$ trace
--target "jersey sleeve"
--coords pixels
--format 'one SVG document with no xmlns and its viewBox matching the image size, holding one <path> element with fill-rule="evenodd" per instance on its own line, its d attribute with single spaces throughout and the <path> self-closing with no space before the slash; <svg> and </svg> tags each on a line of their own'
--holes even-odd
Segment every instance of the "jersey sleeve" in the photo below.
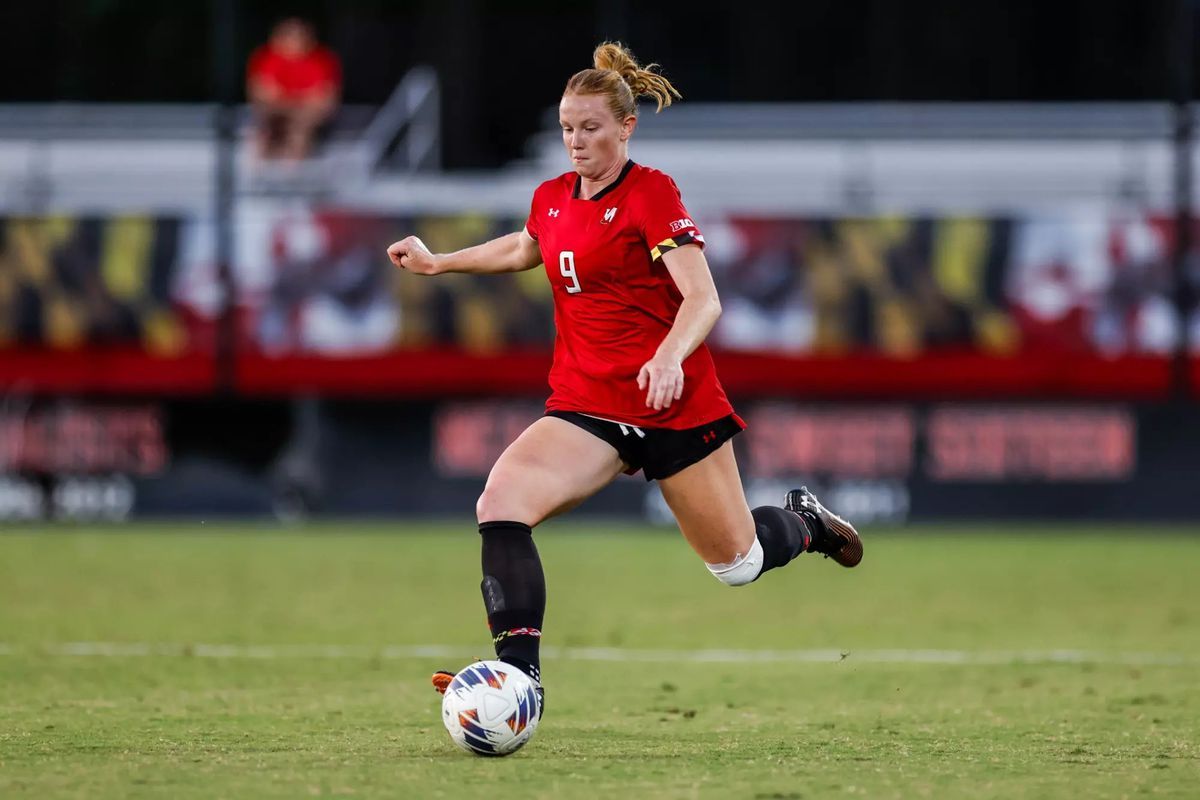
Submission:
<svg viewBox="0 0 1200 800">
<path fill-rule="evenodd" d="M 322 48 L 320 54 L 320 69 L 324 83 L 339 90 L 343 81 L 342 66 L 340 60 L 334 51 L 326 48 Z"/>
<path fill-rule="evenodd" d="M 252 81 L 257 81 L 275 78 L 273 68 L 274 64 L 266 47 L 262 45 L 253 51 L 248 61 L 247 72 L 248 78 Z"/>
<path fill-rule="evenodd" d="M 659 173 L 647 181 L 642 200 L 644 204 L 641 223 L 641 232 L 654 260 L 659 260 L 663 253 L 687 244 L 695 244 L 703 248 L 705 244 L 704 238 L 683 204 L 680 191 L 671 177 Z"/>
<path fill-rule="evenodd" d="M 535 190 L 533 197 L 531 201 L 530 212 L 525 224 L 525 229 L 529 236 L 536 242 L 539 238 L 539 232 L 537 228 L 538 191 Z"/>
</svg>

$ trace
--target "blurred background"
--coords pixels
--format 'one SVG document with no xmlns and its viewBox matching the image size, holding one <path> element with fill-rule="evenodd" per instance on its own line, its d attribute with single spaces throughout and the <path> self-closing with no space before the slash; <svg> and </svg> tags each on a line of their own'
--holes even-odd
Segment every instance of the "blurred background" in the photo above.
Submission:
<svg viewBox="0 0 1200 800">
<path fill-rule="evenodd" d="M 540 269 L 515 276 L 416 279 L 391 268 L 383 248 L 411 232 L 441 252 L 521 229 L 535 185 L 567 170 L 555 113 L 562 87 L 603 39 L 623 40 L 642 61 L 657 61 L 685 99 L 659 116 L 644 107 L 631 157 L 673 175 L 702 230 L 726 311 L 710 338 L 724 384 L 751 427 L 736 443 L 752 503 L 778 502 L 783 490 L 806 482 L 838 511 L 864 523 L 970 519 L 1200 519 L 1196 474 L 1200 449 L 1200 270 L 1195 179 L 1196 5 L 1191 0 L 1012 2 L 816 0 L 800 3 L 487 2 L 483 0 L 294 2 L 64 0 L 0 8 L 0 520 L 261 517 L 468 515 L 493 459 L 541 411 L 554 334 L 550 290 Z M 580 513 L 665 520 L 657 488 L 623 477 Z"/>
</svg>

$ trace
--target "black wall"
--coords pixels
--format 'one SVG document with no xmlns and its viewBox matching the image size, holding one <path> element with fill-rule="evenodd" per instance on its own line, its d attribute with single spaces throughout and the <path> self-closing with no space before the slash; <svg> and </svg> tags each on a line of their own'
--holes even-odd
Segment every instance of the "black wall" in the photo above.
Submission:
<svg viewBox="0 0 1200 800">
<path fill-rule="evenodd" d="M 515 156 L 572 71 L 589 66 L 590 49 L 602 38 L 622 38 L 643 58 L 660 62 L 688 99 L 753 101 L 922 100 L 1052 100 L 1167 99 L 1171 93 L 1171 43 L 1183 0 L 813 0 L 789 3 L 755 0 L 731 3 L 588 0 L 573 2 L 454 0 L 232 0 L 238 8 L 237 48 L 230 56 L 240 65 L 278 17 L 294 13 L 310 17 L 345 61 L 347 101 L 378 104 L 410 65 L 429 62 L 439 69 L 445 94 L 447 166 L 493 166 Z M 218 0 L 178 0 L 169 4 L 129 0 L 9 0 L 0 5 L 0 102 L 67 100 L 94 101 L 202 101 L 214 98 L 213 17 Z"/>
</svg>

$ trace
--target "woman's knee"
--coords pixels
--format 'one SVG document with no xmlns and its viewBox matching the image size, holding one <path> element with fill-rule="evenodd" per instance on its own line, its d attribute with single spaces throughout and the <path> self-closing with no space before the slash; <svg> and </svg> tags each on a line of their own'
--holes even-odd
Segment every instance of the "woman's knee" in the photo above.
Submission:
<svg viewBox="0 0 1200 800">
<path fill-rule="evenodd" d="M 489 480 L 476 503 L 476 516 L 478 522 L 505 521 L 521 522 L 532 527 L 540 521 L 526 502 L 521 501 L 522 494 L 513 487 L 507 487 L 502 483 Z"/>
<path fill-rule="evenodd" d="M 477 499 L 475 509 L 478 522 L 498 521 L 507 519 L 503 516 L 504 508 L 502 501 L 502 494 L 489 483 L 484 489 Z"/>
</svg>

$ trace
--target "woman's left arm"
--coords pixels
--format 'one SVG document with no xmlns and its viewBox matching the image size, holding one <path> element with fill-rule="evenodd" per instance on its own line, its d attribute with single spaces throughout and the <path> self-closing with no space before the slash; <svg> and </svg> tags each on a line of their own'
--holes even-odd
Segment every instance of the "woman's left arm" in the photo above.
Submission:
<svg viewBox="0 0 1200 800">
<path fill-rule="evenodd" d="M 682 363 L 704 340 L 715 324 L 721 313 L 721 306 L 708 264 L 700 247 L 693 245 L 686 245 L 663 253 L 662 259 L 683 298 L 672 327 L 659 346 L 653 358 L 642 366 L 637 379 L 639 389 L 647 390 L 646 405 L 658 410 L 669 406 L 682 395 L 684 380 Z"/>
</svg>

